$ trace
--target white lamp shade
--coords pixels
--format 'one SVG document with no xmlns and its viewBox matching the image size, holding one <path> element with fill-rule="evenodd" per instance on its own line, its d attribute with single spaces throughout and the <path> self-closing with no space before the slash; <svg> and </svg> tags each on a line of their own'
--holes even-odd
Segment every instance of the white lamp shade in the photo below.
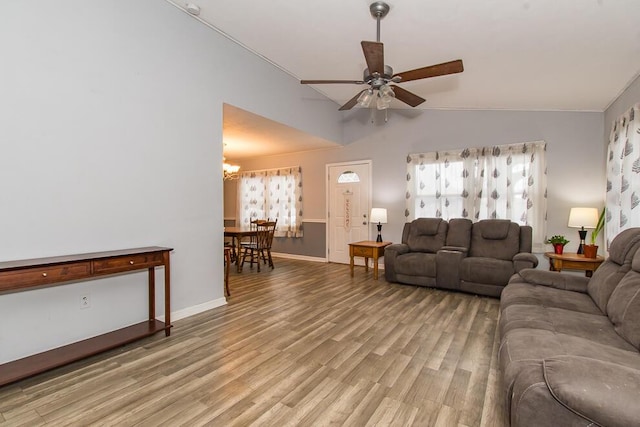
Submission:
<svg viewBox="0 0 640 427">
<path fill-rule="evenodd" d="M 595 228 L 598 222 L 599 217 L 597 208 L 575 207 L 577 208 L 571 208 L 570 214 L 569 216 L 568 227 L 575 228 Z"/>
<path fill-rule="evenodd" d="M 375 223 L 382 223 L 386 224 L 387 222 L 387 210 L 384 208 L 371 208 L 370 222 Z"/>
</svg>

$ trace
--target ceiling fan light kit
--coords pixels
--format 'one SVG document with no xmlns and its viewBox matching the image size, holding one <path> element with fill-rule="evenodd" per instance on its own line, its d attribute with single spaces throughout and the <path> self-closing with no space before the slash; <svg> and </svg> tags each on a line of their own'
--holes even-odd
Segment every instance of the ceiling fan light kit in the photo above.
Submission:
<svg viewBox="0 0 640 427">
<path fill-rule="evenodd" d="M 463 60 L 457 60 L 394 74 L 392 68 L 384 63 L 384 47 L 380 40 L 380 22 L 388 13 L 390 9 L 389 5 L 382 1 L 378 1 L 371 4 L 369 8 L 372 16 L 377 22 L 377 38 L 375 42 L 362 40 L 361 44 L 367 65 L 363 73 L 363 80 L 301 80 L 301 84 L 368 84 L 369 88 L 361 91 L 339 108 L 339 110 L 348 110 L 357 105 L 368 108 L 376 98 L 376 109 L 385 110 L 390 106 L 393 97 L 413 108 L 423 103 L 425 99 L 392 83 L 397 83 L 463 72 Z"/>
</svg>

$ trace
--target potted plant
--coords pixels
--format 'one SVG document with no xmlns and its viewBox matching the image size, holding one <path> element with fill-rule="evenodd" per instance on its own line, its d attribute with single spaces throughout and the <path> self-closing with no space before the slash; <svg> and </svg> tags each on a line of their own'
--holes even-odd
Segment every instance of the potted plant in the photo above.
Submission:
<svg viewBox="0 0 640 427">
<path fill-rule="evenodd" d="M 599 246 L 595 245 L 597 237 L 602 230 L 604 226 L 605 207 L 603 209 L 598 219 L 596 226 L 591 233 L 591 244 L 584 244 L 584 256 L 587 258 L 596 258 Z"/>
<path fill-rule="evenodd" d="M 570 242 L 562 235 L 554 235 L 546 240 L 545 243 L 550 244 L 552 244 L 554 248 L 554 252 L 557 254 L 562 254 L 564 246 Z"/>
</svg>

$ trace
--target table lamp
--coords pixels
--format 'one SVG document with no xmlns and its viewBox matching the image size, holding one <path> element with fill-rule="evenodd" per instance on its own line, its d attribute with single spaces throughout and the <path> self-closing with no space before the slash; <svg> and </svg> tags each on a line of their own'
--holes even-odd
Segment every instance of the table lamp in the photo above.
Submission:
<svg viewBox="0 0 640 427">
<path fill-rule="evenodd" d="M 376 242 L 383 242 L 381 234 L 382 224 L 387 224 L 387 210 L 384 208 L 371 208 L 370 222 L 377 223 L 378 234 Z"/>
<path fill-rule="evenodd" d="M 580 242 L 578 249 L 577 254 L 583 254 L 583 249 L 585 242 L 587 231 L 585 228 L 595 228 L 598 222 L 598 212 L 597 208 L 576 207 L 571 209 L 568 223 L 568 227 L 573 228 L 580 228 L 579 232 Z"/>
</svg>

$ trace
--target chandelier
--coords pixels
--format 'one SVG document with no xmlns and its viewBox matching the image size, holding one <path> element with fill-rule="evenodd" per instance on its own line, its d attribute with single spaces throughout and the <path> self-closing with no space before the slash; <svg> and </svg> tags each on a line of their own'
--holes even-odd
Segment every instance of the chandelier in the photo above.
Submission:
<svg viewBox="0 0 640 427">
<path fill-rule="evenodd" d="M 238 174 L 240 167 L 239 165 L 233 165 L 224 161 L 226 160 L 223 156 L 223 180 L 231 180 L 236 179 L 240 176 Z"/>
</svg>

